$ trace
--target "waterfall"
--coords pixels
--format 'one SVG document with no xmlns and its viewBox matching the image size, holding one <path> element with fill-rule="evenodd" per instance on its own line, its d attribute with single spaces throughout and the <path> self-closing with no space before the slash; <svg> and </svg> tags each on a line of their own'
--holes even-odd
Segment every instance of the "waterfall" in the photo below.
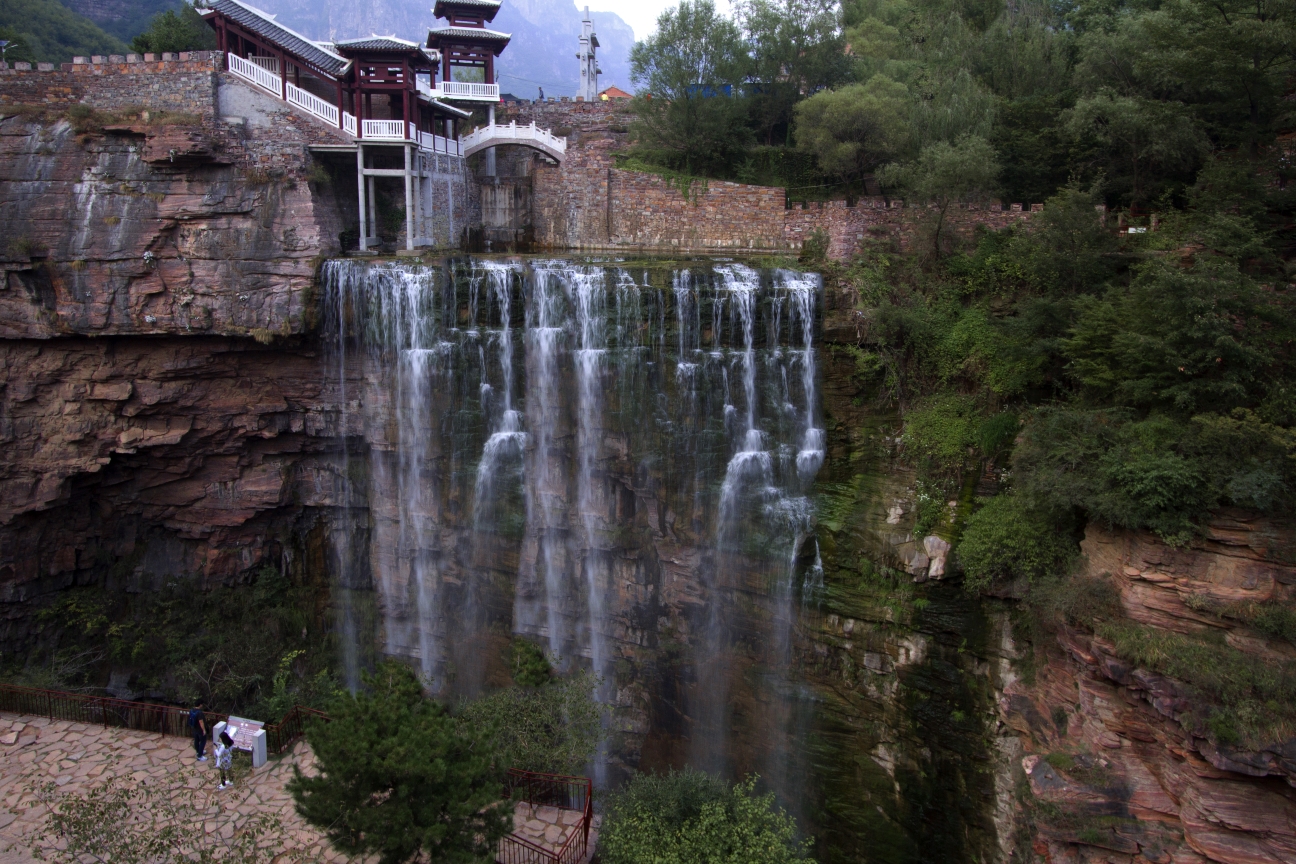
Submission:
<svg viewBox="0 0 1296 864">
<path fill-rule="evenodd" d="M 323 268 L 330 372 L 337 382 L 340 474 L 344 488 L 332 536 L 343 585 L 372 583 L 381 626 L 380 651 L 416 664 L 431 691 L 468 696 L 507 678 L 506 641 L 512 633 L 539 640 L 559 669 L 590 668 L 604 681 L 597 693 L 615 738 L 629 685 L 618 670 L 648 641 L 673 638 L 681 645 L 680 696 L 691 763 L 717 771 L 735 768 L 733 696 L 751 685 L 787 690 L 784 672 L 744 677 L 744 668 L 787 670 L 797 611 L 823 587 L 810 490 L 825 455 L 814 342 L 821 289 L 818 276 L 725 263 L 643 270 L 559 260 L 457 260 L 436 268 L 400 262 L 331 261 Z M 752 767 L 789 784 L 787 763 L 771 745 Z M 600 783 L 618 751 L 615 739 L 593 767 Z M 357 632 L 344 608 L 337 619 L 344 648 Z M 346 659 L 348 685 L 359 660 Z"/>
</svg>

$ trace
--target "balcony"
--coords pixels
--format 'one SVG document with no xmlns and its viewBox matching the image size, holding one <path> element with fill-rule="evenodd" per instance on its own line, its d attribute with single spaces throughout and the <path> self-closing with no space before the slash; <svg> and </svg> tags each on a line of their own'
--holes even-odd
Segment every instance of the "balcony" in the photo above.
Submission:
<svg viewBox="0 0 1296 864">
<path fill-rule="evenodd" d="M 420 87 L 420 91 L 430 98 L 440 100 L 455 101 L 500 102 L 499 84 L 490 84 L 467 82 L 449 82 L 443 81 L 437 83 L 435 87 L 431 89 Z"/>
</svg>

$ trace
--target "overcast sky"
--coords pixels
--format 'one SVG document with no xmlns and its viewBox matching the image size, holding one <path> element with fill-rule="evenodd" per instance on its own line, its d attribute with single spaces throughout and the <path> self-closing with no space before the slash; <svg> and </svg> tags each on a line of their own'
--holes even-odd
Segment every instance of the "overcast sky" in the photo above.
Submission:
<svg viewBox="0 0 1296 864">
<path fill-rule="evenodd" d="M 657 17 L 667 8 L 678 5 L 678 0 L 576 0 L 577 7 L 583 9 L 587 4 L 592 11 L 614 12 L 633 28 L 636 40 L 643 40 L 655 30 Z M 729 0 L 715 0 L 718 10 L 724 14 L 729 14 L 731 7 Z"/>
</svg>

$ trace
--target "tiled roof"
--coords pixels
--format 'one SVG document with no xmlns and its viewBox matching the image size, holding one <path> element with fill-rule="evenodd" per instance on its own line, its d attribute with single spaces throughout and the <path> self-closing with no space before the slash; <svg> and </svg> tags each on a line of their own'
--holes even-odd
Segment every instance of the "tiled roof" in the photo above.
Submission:
<svg viewBox="0 0 1296 864">
<path fill-rule="evenodd" d="M 504 33 L 482 28 L 444 27 L 429 30 L 429 47 L 434 47 L 432 39 L 448 39 L 458 41 L 498 42 L 506 44 L 511 38 L 511 34 Z"/>
<path fill-rule="evenodd" d="M 391 36 L 387 37 L 371 36 L 373 37 L 349 40 L 338 40 L 333 43 L 339 49 L 378 51 L 398 51 L 421 50 L 417 43 Z"/>
<path fill-rule="evenodd" d="M 329 49 L 276 22 L 270 14 L 237 0 L 214 0 L 207 8 L 224 16 L 302 60 L 319 70 L 335 77 L 340 77 L 349 66 L 350 61 Z"/>
<path fill-rule="evenodd" d="M 479 14 L 484 15 L 486 21 L 492 21 L 501 6 L 501 0 L 437 0 L 433 10 L 434 16 L 438 18 L 448 18 L 452 12 L 460 10 L 469 14 Z"/>
</svg>

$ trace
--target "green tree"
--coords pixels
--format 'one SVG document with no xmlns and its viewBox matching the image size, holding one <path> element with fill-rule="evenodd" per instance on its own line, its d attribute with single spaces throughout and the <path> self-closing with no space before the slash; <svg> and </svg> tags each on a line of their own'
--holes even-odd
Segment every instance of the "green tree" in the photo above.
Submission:
<svg viewBox="0 0 1296 864">
<path fill-rule="evenodd" d="M 330 711 L 331 721 L 311 724 L 306 733 L 317 759 L 318 775 L 308 777 L 297 770 L 288 787 L 304 819 L 324 831 L 336 848 L 351 855 L 376 855 L 383 864 L 402 864 L 415 861 L 484 862 L 492 859 L 495 844 L 511 827 L 511 810 L 501 804 L 501 769 L 491 748 L 490 730 L 458 722 L 443 707 L 425 697 L 413 671 L 391 660 L 365 679 L 365 693 L 342 696 Z"/>
<path fill-rule="evenodd" d="M 9 61 L 22 60 L 45 62 L 70 62 L 74 55 L 126 53 L 126 45 L 100 28 L 90 20 L 78 14 L 55 0 L 0 0 L 0 25 L 9 35 L 0 38 L 17 38 L 25 47 L 23 57 L 6 52 Z"/>
<path fill-rule="evenodd" d="M 972 201 L 985 197 L 991 189 L 1000 170 L 992 148 L 984 138 L 968 135 L 953 144 L 942 141 L 924 147 L 916 160 L 902 164 L 894 163 L 885 167 L 879 176 L 885 186 L 903 190 L 918 201 L 935 203 L 939 212 L 933 233 L 934 252 L 938 258 L 942 253 L 942 232 L 948 210 L 954 203 Z"/>
<path fill-rule="evenodd" d="M 835 90 L 822 91 L 799 103 L 795 110 L 798 148 L 814 155 L 821 169 L 836 176 L 848 184 L 854 183 L 878 165 L 899 155 L 907 144 L 909 133 L 908 123 L 909 95 L 906 86 L 877 73 L 867 84 L 854 84 Z"/>
<path fill-rule="evenodd" d="M 597 679 L 591 674 L 584 672 L 565 678 L 553 680 L 540 686 L 515 687 L 498 690 L 465 705 L 460 712 L 461 719 L 472 726 L 490 730 L 497 761 L 504 767 L 540 772 L 572 775 L 580 772 L 596 752 L 602 737 L 601 708 L 593 697 Z"/>
<path fill-rule="evenodd" d="M 749 66 L 747 46 L 733 21 L 718 14 L 711 0 L 683 0 L 678 7 L 661 13 L 656 32 L 647 40 L 636 43 L 631 53 L 632 77 L 641 90 L 634 103 L 637 119 L 633 128 L 640 148 L 670 166 L 687 171 L 724 172 L 732 170 L 752 138 L 746 122 L 747 104 L 740 96 Z"/>
<path fill-rule="evenodd" d="M 993 497 L 967 519 L 956 551 L 966 577 L 966 585 L 974 591 L 986 591 L 995 584 L 1020 579 L 1031 581 L 1059 572 L 1076 550 L 1076 544 L 1066 533 L 1058 530 L 1057 520 L 1050 519 L 1045 512 L 1019 495 L 1006 494 Z"/>
<path fill-rule="evenodd" d="M 807 853 L 809 842 L 798 840 L 796 822 L 783 811 L 775 808 L 773 793 L 763 796 L 755 795 L 755 776 L 731 787 L 722 780 L 698 771 L 688 770 L 662 775 L 637 774 L 622 791 L 610 797 L 600 836 L 600 856 L 608 864 L 714 864 L 719 861 L 749 864 L 813 864 Z"/>
<path fill-rule="evenodd" d="M 133 50 L 142 53 L 156 53 L 204 50 L 214 50 L 216 46 L 215 33 L 193 6 L 186 2 L 177 10 L 166 10 L 156 15 L 149 24 L 148 28 L 133 39 L 131 46 Z"/>
<path fill-rule="evenodd" d="M 834 0 L 747 0 L 736 7 L 735 16 L 750 46 L 752 62 L 750 73 L 754 86 L 748 96 L 753 103 L 751 117 L 759 138 L 766 144 L 790 142 L 794 106 L 806 96 L 821 89 L 835 87 L 849 80 L 852 63 L 845 50 L 845 39 L 840 24 L 840 8 Z"/>
<path fill-rule="evenodd" d="M 1181 103 L 1119 95 L 1111 90 L 1105 90 L 1079 100 L 1067 118 L 1067 128 L 1078 139 L 1093 139 L 1098 144 L 1106 165 L 1115 168 L 1108 180 L 1110 188 L 1125 193 L 1129 203 L 1146 205 L 1160 191 L 1153 180 L 1166 175 L 1185 174 L 1197 166 L 1209 148 L 1209 142 L 1186 107 Z"/>
</svg>

